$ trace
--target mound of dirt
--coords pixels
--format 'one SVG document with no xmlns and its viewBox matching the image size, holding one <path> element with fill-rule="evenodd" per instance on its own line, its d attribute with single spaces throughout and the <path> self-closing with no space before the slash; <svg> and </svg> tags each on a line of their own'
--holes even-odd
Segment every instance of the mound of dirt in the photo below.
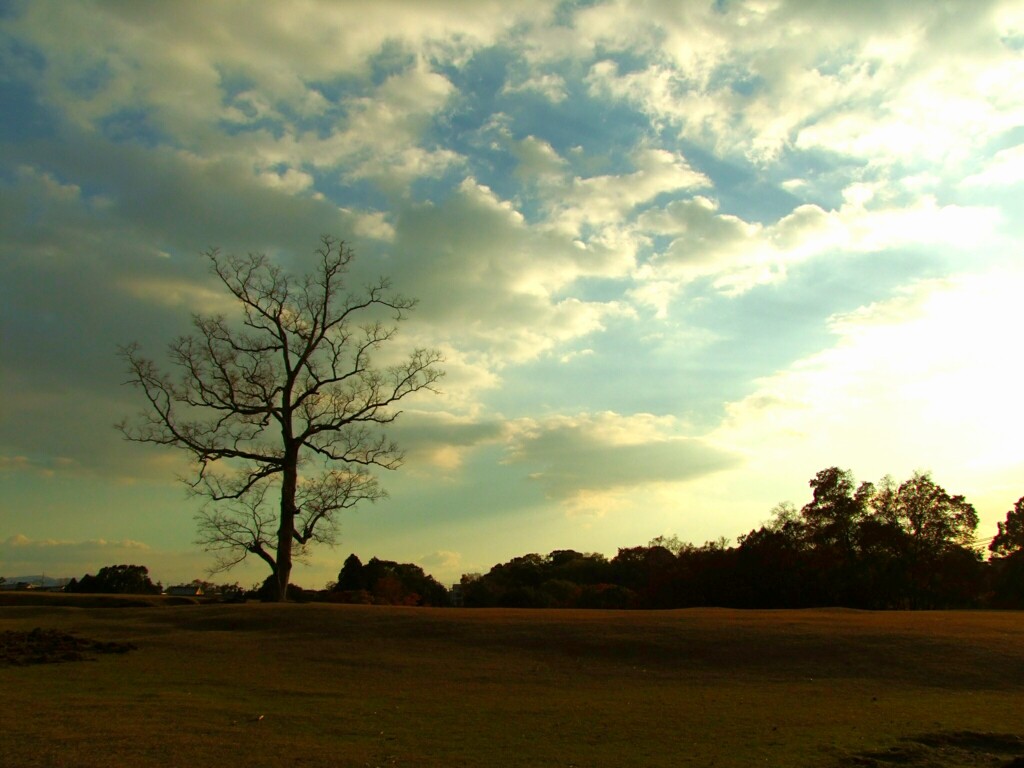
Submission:
<svg viewBox="0 0 1024 768">
<path fill-rule="evenodd" d="M 994 768 L 1024 768 L 1024 738 L 1016 735 L 963 731 L 929 734 L 903 739 L 901 744 L 882 750 L 867 752 L 855 755 L 842 762 L 843 767 L 863 766 L 874 768 L 897 766 L 919 766 L 923 768 L 979 768 L 983 766 Z"/>
<path fill-rule="evenodd" d="M 0 634 L 0 665 L 17 666 L 87 660 L 91 658 L 91 654 L 124 653 L 137 648 L 131 643 L 101 641 L 77 637 L 57 630 L 36 628 L 28 632 L 14 631 L 5 631 Z"/>
</svg>

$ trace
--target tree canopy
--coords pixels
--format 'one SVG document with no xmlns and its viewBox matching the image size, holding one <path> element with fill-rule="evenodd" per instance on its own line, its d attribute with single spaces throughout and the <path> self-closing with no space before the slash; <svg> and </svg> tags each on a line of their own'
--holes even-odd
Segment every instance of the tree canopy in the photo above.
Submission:
<svg viewBox="0 0 1024 768">
<path fill-rule="evenodd" d="M 887 477 L 876 483 L 856 483 L 851 471 L 829 466 L 810 479 L 811 500 L 799 509 L 787 502 L 776 506 L 766 524 L 740 537 L 735 547 L 722 540 L 697 546 L 680 542 L 676 537 L 658 537 L 644 546 L 621 548 L 614 558 L 565 550 L 521 556 L 495 566 L 486 574 L 463 577 L 461 588 L 466 606 L 667 608 L 695 606 L 778 607 L 845 606 L 876 609 L 962 607 L 980 604 L 994 588 L 1011 599 L 1021 565 L 1012 562 L 994 583 L 976 543 L 977 513 L 963 496 L 948 493 L 926 473 L 917 473 L 899 485 Z M 1013 548 L 1023 499 L 993 541 L 994 549 Z"/>
<path fill-rule="evenodd" d="M 78 580 L 74 579 L 65 586 L 65 592 L 109 594 L 160 594 L 161 588 L 150 580 L 147 566 L 122 564 L 102 567 L 95 575 L 87 574 Z"/>
<path fill-rule="evenodd" d="M 998 532 L 990 544 L 990 550 L 997 555 L 1007 556 L 1024 552 L 1024 497 L 1018 499 L 1014 506 L 1007 514 L 1005 521 L 998 523 Z"/>
<path fill-rule="evenodd" d="M 332 591 L 335 599 L 346 602 L 404 605 L 426 605 L 441 606 L 449 604 L 449 595 L 444 586 L 428 575 L 417 565 L 373 558 L 365 566 L 354 552 L 345 560 Z"/>
</svg>

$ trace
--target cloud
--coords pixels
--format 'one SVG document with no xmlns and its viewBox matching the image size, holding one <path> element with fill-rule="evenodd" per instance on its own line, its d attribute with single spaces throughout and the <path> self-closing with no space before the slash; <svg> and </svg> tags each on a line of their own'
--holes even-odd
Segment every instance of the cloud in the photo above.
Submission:
<svg viewBox="0 0 1024 768">
<path fill-rule="evenodd" d="M 511 150 L 519 163 L 516 169 L 516 175 L 525 182 L 535 184 L 557 187 L 562 185 L 568 171 L 568 162 L 560 156 L 548 142 L 533 136 L 528 136 L 519 141 L 511 142 Z"/>
<path fill-rule="evenodd" d="M 217 290 L 217 286 L 198 284 L 192 280 L 155 275 L 128 275 L 115 282 L 114 286 L 141 303 L 159 304 L 188 311 L 214 315 L 228 313 L 235 308 L 235 303 L 231 296 L 223 290 Z"/>
<path fill-rule="evenodd" d="M 120 144 L 172 146 L 185 155 L 217 165 L 243 168 L 264 186 L 294 194 L 310 191 L 315 183 L 313 170 L 330 170 L 350 180 L 370 179 L 392 193 L 405 194 L 413 178 L 437 175 L 460 160 L 457 152 L 420 145 L 421 136 L 453 91 L 447 79 L 423 62 L 430 33 L 443 35 L 455 18 L 403 9 L 399 22 L 394 5 L 356 20 L 329 7 L 312 3 L 290 14 L 286 23 L 273 8 L 252 9 L 240 17 L 232 12 L 156 14 L 143 19 L 127 9 L 110 7 L 85 13 L 43 5 L 27 9 L 11 26 L 27 43 L 48 51 L 40 96 L 65 116 L 71 131 L 101 135 Z M 407 33 L 414 38 L 407 61 L 376 83 L 366 62 Z M 477 44 L 492 38 L 511 19 L 499 12 L 476 30 Z M 86 29 L 111 42 L 101 50 L 76 44 Z M 461 17 L 462 43 L 473 40 L 473 13 Z M 425 22 L 419 30 L 405 25 L 411 14 Z M 74 86 L 85 78 L 89 87 Z"/>
<path fill-rule="evenodd" d="M 628 416 L 608 412 L 571 417 L 562 416 L 539 420 L 523 420 L 515 425 L 509 453 L 505 461 L 511 465 L 522 465 L 531 470 L 530 477 L 541 484 L 552 497 L 576 505 L 582 500 L 593 500 L 605 492 L 620 493 L 629 489 L 652 484 L 685 482 L 723 469 L 735 463 L 731 455 L 702 440 L 681 435 L 681 426 L 674 418 L 640 414 Z"/>
<path fill-rule="evenodd" d="M 395 424 L 391 432 L 405 453 L 408 469 L 415 474 L 435 476 L 439 472 L 443 475 L 450 476 L 461 468 L 468 454 L 481 447 L 498 443 L 505 438 L 506 428 L 503 422 L 493 419 L 480 421 L 465 417 L 458 417 L 448 413 L 406 412 Z"/>
<path fill-rule="evenodd" d="M 155 12 L 144 17 L 125 5 L 73 10 L 36 2 L 11 22 L 12 33 L 47 53 L 44 80 L 47 103 L 58 106 L 75 125 L 96 126 L 127 111 L 184 150 L 230 154 L 261 166 L 263 175 L 305 185 L 303 165 L 346 166 L 345 172 L 395 186 L 417 174 L 434 174 L 460 160 L 457 153 L 421 144 L 425 128 L 455 93 L 442 69 L 463 66 L 478 52 L 499 45 L 521 58 L 500 87 L 505 94 L 537 91 L 556 103 L 569 99 L 568 70 L 553 71 L 551 64 L 568 61 L 588 69 L 592 95 L 633 104 L 658 125 L 674 125 L 685 139 L 727 153 L 767 162 L 794 148 L 834 150 L 888 164 L 900 158 L 960 156 L 964 134 L 980 142 L 1020 123 L 1021 64 L 1011 44 L 1019 24 L 1007 3 L 978 2 L 969 9 L 916 1 L 858 14 L 838 2 L 687 6 L 652 2 L 610 2 L 564 11 L 563 25 L 549 26 L 555 8 L 548 3 L 477 3 L 471 11 L 452 3 L 378 3 L 355 17 L 328 4 L 308 3 L 285 14 L 272 7 Z M 634 66 L 624 67 L 615 55 L 629 52 Z M 99 50 L 83 41 L 103 38 L 110 43 Z M 271 174 L 275 162 L 294 166 Z M 247 130 L 224 133 L 225 125 Z"/>
<path fill-rule="evenodd" d="M 301 155 L 292 160 L 330 168 L 343 165 L 343 175 L 352 179 L 370 178 L 386 189 L 393 191 L 405 190 L 414 178 L 440 175 L 450 166 L 459 162 L 459 154 L 445 149 L 428 149 L 417 145 L 430 117 L 443 107 L 454 90 L 448 80 L 420 63 L 390 77 L 371 94 L 348 101 L 345 128 L 320 141 L 313 135 L 298 136 L 290 148 Z"/>
<path fill-rule="evenodd" d="M 476 465 L 475 472 L 507 472 L 508 467 L 526 469 L 525 479 L 537 484 L 570 515 L 600 515 L 632 505 L 639 494 L 649 495 L 660 488 L 688 482 L 736 465 L 736 456 L 702 439 L 686 436 L 683 424 L 675 417 L 646 414 L 622 415 L 606 411 L 601 413 L 510 420 L 454 418 L 446 414 L 406 413 L 396 425 L 393 434 L 407 452 L 407 471 L 437 481 L 440 476 L 463 484 L 476 482 L 458 472 L 474 455 L 482 455 L 483 449 L 495 447 L 505 452 L 499 466 Z"/>
<path fill-rule="evenodd" d="M 31 474 L 46 478 L 50 478 L 65 474 L 76 475 L 87 474 L 77 460 L 63 456 L 47 457 L 36 459 L 21 455 L 16 456 L 0 455 L 0 473 L 20 473 Z"/>
<path fill-rule="evenodd" d="M 1019 123 L 1019 108 L 1011 103 L 1019 88 L 1020 60 L 1004 41 L 1010 21 L 1000 18 L 1000 3 L 990 1 L 970 10 L 912 1 L 860 14 L 837 2 L 807 3 L 729 4 L 722 11 L 652 5 L 642 12 L 634 3 L 607 3 L 578 13 L 576 23 L 604 46 L 649 54 L 646 66 L 624 70 L 612 59 L 603 59 L 590 69 L 591 92 L 637 105 L 656 122 L 677 127 L 683 137 L 726 155 L 740 155 L 759 163 L 770 163 L 795 147 L 840 152 L 884 164 L 923 158 L 933 161 L 962 156 L 964 135 L 983 141 Z"/>
<path fill-rule="evenodd" d="M 563 102 L 568 96 L 566 92 L 566 82 L 560 75 L 549 73 L 542 74 L 534 74 L 518 83 L 507 82 L 503 89 L 505 93 L 517 93 L 530 92 L 538 94 L 554 103 Z"/>
<path fill-rule="evenodd" d="M 70 9 L 45 1 L 26 9 L 11 25 L 17 33 L 52 52 L 46 64 L 53 73 L 49 83 L 54 100 L 78 104 L 84 119 L 143 101 L 157 108 L 165 125 L 177 134 L 194 135 L 199 124 L 208 124 L 222 116 L 220 86 L 232 77 L 252 84 L 242 92 L 261 94 L 268 103 L 285 105 L 300 114 L 323 107 L 324 99 L 310 95 L 319 85 L 339 76 L 369 77 L 369 62 L 388 42 L 448 58 L 462 58 L 466 51 L 490 44 L 524 17 L 540 22 L 551 13 L 547 3 L 520 3 L 513 9 L 496 2 L 479 2 L 471 10 L 456 2 L 425 5 L 383 1 L 354 15 L 348 9 L 321 2 L 308 2 L 284 12 L 272 6 L 237 9 L 159 9 L 143 15 L 130 6 Z M 85 41 L 101 38 L 108 40 L 101 56 L 107 65 L 88 79 L 81 76 L 100 55 Z"/>
<path fill-rule="evenodd" d="M 432 576 L 441 583 L 447 586 L 457 583 L 464 571 L 465 566 L 463 556 L 460 552 L 448 550 L 437 550 L 421 556 L 416 561 L 424 570 L 427 574 Z"/>
<path fill-rule="evenodd" d="M 602 227 L 624 220 L 631 211 L 639 205 L 652 200 L 660 194 L 709 186 L 711 181 L 703 174 L 693 169 L 683 156 L 660 149 L 641 149 L 631 159 L 637 169 L 633 173 L 575 178 L 557 204 L 557 212 L 552 215 L 570 231 L 578 235 L 584 223 Z"/>
<path fill-rule="evenodd" d="M 15 534 L 0 542 L 0 559 L 5 577 L 42 574 L 55 577 L 79 577 L 87 572 L 95 573 L 102 566 L 120 563 L 130 563 L 145 564 L 138 561 L 152 557 L 154 552 L 146 543 L 130 539 L 116 540 L 97 539 L 79 540 L 54 539 L 50 538 L 38 539 L 21 534 Z"/>
<path fill-rule="evenodd" d="M 839 464 L 870 476 L 906 473 L 925 466 L 971 490 L 984 488 L 982 477 L 994 468 L 1020 465 L 1015 425 L 1024 424 L 1024 410 L 1015 388 L 1024 368 L 1012 349 L 1019 320 L 1014 297 L 1024 288 L 1024 277 L 1019 270 L 1003 271 L 922 282 L 893 298 L 832 317 L 831 326 L 837 338 L 834 345 L 759 381 L 751 395 L 727 405 L 727 419 L 710 436 L 718 443 L 746 453 L 750 465 L 768 474 L 785 472 L 787 467 Z"/>
<path fill-rule="evenodd" d="M 438 335 L 465 352 L 486 356 L 493 371 L 505 365 L 534 359 L 560 345 L 601 330 L 607 318 L 628 314 L 631 308 L 618 301 L 587 301 L 558 295 L 572 282 L 590 274 L 621 273 L 627 266 L 618 264 L 619 254 L 597 248 L 584 253 L 563 234 L 531 228 L 512 203 L 499 198 L 493 190 L 467 178 L 443 205 L 424 205 L 404 209 L 397 225 L 392 266 L 399 284 L 415 291 L 420 300 L 416 321 L 431 324 Z"/>
<path fill-rule="evenodd" d="M 865 185 L 853 185 L 846 190 L 848 200 L 836 209 L 826 210 L 816 204 L 803 204 L 771 224 L 750 223 L 734 215 L 719 213 L 717 202 L 703 196 L 671 202 L 663 208 L 647 210 L 637 221 L 638 231 L 674 237 L 667 248 L 654 254 L 648 267 L 637 276 L 656 285 L 645 295 L 640 288 L 635 295 L 664 311 L 666 279 L 687 282 L 710 276 L 718 289 L 733 296 L 759 285 L 784 280 L 788 267 L 819 258 L 827 258 L 846 253 L 873 253 L 907 247 L 941 246 L 950 249 L 967 249 L 994 242 L 1001 219 L 998 209 L 980 206 L 940 205 L 933 196 L 925 195 L 909 201 L 880 197 L 876 202 Z"/>
<path fill-rule="evenodd" d="M 579 350 L 574 350 L 562 355 L 559 359 L 561 363 L 566 364 L 570 363 L 574 360 L 579 358 L 593 356 L 595 353 L 593 349 L 583 349 Z"/>
<path fill-rule="evenodd" d="M 127 539 L 118 541 L 108 541 L 104 539 L 97 539 L 80 541 L 48 539 L 32 539 L 22 534 L 15 534 L 2 542 L 3 546 L 10 548 L 25 549 L 70 549 L 83 551 L 98 550 L 150 550 L 150 546 L 146 543 Z"/>
<path fill-rule="evenodd" d="M 152 546 L 147 542 L 131 539 L 69 539 L 35 538 L 21 534 L 15 534 L 0 542 L 0 574 L 7 578 L 45 574 L 52 578 L 80 578 L 87 573 L 95 574 L 102 567 L 119 564 L 135 564 L 147 567 L 152 581 L 166 584 L 185 583 L 193 579 L 204 577 L 209 561 L 208 555 L 197 550 L 182 552 Z M 235 573 L 236 578 L 250 576 L 255 581 L 262 576 L 256 571 L 244 569 L 245 573 Z"/>
<path fill-rule="evenodd" d="M 658 235 L 667 235 L 675 237 L 668 248 L 657 258 L 662 261 L 697 266 L 702 264 L 716 270 L 722 260 L 741 257 L 749 251 L 755 239 L 763 228 L 758 224 L 746 222 L 734 215 L 719 213 L 719 202 L 704 196 L 697 196 L 692 198 L 673 201 L 663 208 L 652 208 L 640 216 L 636 227 L 642 231 Z"/>
<path fill-rule="evenodd" d="M 968 187 L 1005 187 L 1019 185 L 1024 181 L 1024 144 L 998 151 L 993 157 L 987 166 L 979 172 L 964 179 L 963 184 Z"/>
</svg>

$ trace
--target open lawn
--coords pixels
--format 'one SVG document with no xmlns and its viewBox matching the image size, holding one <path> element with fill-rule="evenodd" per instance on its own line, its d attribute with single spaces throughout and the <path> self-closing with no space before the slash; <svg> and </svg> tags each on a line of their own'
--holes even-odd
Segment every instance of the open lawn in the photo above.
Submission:
<svg viewBox="0 0 1024 768">
<path fill-rule="evenodd" d="M 5 723 L 0 740 L 1 766 L 188 766 L 718 766 L 1024 766 L 1024 614 L 1012 612 L 871 613 L 841 610 L 777 611 L 691 610 L 660 612 L 449 610 L 326 605 L 183 605 L 152 599 L 117 608 L 85 597 L 5 595 L 0 606 L 0 633 L 54 630 L 127 652 L 82 652 L 87 661 L 0 666 Z"/>
</svg>

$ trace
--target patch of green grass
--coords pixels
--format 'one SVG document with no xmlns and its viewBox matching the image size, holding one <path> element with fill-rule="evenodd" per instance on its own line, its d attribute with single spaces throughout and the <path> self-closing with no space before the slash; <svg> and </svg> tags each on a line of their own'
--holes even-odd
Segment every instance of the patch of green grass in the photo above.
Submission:
<svg viewBox="0 0 1024 768">
<path fill-rule="evenodd" d="M 73 602 L 21 605 L 0 606 L 0 630 L 56 629 L 96 640 L 133 643 L 138 650 L 79 663 L 0 669 L 0 685 L 11 724 L 0 744 L 0 765 L 9 766 L 571 766 L 810 766 L 869 765 L 889 754 L 907 757 L 906 765 L 1005 765 L 1014 755 L 992 752 L 984 762 L 964 763 L 968 752 L 981 760 L 985 751 L 987 734 L 1020 734 L 1024 699 L 1024 614 L 991 612 L 875 613 L 848 611 L 756 611 L 698 610 L 659 612 L 447 610 L 327 605 L 154 605 L 145 608 L 75 607 Z M 979 738 L 942 741 L 954 734 L 975 734 Z"/>
</svg>

